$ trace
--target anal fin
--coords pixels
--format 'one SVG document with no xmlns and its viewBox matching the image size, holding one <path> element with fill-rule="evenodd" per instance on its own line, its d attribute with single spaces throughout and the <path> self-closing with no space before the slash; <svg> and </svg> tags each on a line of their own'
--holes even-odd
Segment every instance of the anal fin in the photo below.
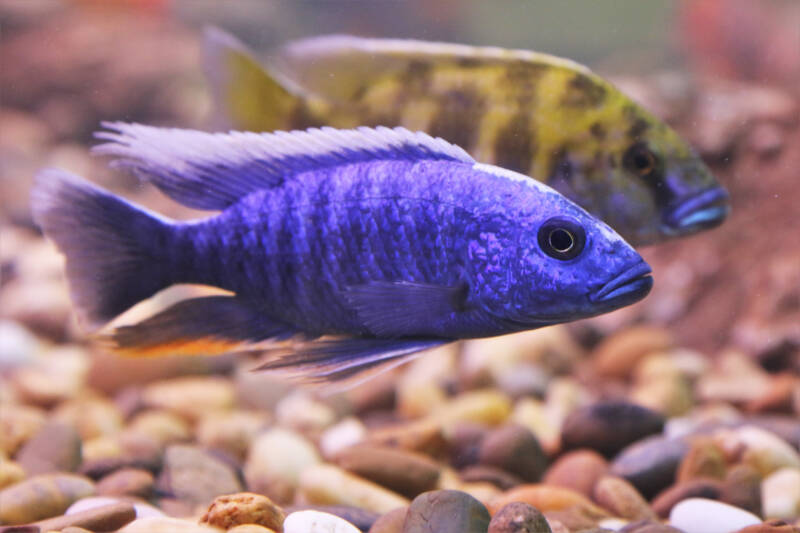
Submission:
<svg viewBox="0 0 800 533">
<path fill-rule="evenodd" d="M 343 338 L 339 339 L 320 339 L 266 351 L 265 356 L 269 360 L 254 370 L 263 370 L 284 372 L 302 382 L 321 384 L 338 383 L 347 386 L 353 385 L 374 373 L 389 369 L 408 360 L 422 351 L 452 342 L 452 339 L 430 338 L 387 339 L 364 338 Z"/>
<path fill-rule="evenodd" d="M 215 355 L 252 349 L 254 344 L 270 339 L 288 338 L 297 333 L 292 327 L 268 317 L 259 308 L 240 298 L 233 296 L 208 296 L 181 301 L 158 313 L 134 325 L 120 326 L 108 335 L 99 338 L 109 344 L 112 350 L 123 355 L 136 356 L 192 355 Z"/>
</svg>

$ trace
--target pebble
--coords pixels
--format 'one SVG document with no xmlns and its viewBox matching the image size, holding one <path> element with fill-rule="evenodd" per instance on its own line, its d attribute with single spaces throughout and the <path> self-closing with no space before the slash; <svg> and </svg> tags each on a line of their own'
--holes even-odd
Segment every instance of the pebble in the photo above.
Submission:
<svg viewBox="0 0 800 533">
<path fill-rule="evenodd" d="M 744 464 L 739 464 L 732 467 L 728 472 L 722 486 L 722 492 L 719 499 L 724 502 L 749 511 L 760 516 L 762 515 L 761 494 L 761 485 L 762 477 L 758 471 L 752 466 Z"/>
<path fill-rule="evenodd" d="M 314 510 L 334 515 L 352 524 L 362 531 L 368 531 L 382 514 L 357 507 L 345 505 L 295 505 L 285 508 L 286 512 L 292 512 L 306 510 Z"/>
<path fill-rule="evenodd" d="M 94 493 L 94 486 L 92 482 L 84 477 L 71 474 L 45 474 L 39 476 L 35 476 L 10 486 L 0 491 L 0 523 L 11 524 L 21 524 L 52 517 L 61 514 L 75 501 Z"/>
<path fill-rule="evenodd" d="M 139 518 L 120 529 L 117 533 L 220 533 L 224 531 L 218 528 L 200 524 L 190 520 L 167 517 L 150 517 L 146 518 Z"/>
<path fill-rule="evenodd" d="M 561 436 L 564 449 L 589 448 L 607 456 L 613 455 L 626 446 L 647 436 L 662 431 L 665 419 L 661 414 L 641 406 L 623 401 L 598 403 L 578 409 L 568 416 L 564 423 Z"/>
<path fill-rule="evenodd" d="M 21 397 L 28 403 L 39 406 L 49 407 L 75 397 L 85 390 L 86 377 L 89 365 L 89 360 L 84 348 L 76 346 L 63 345 L 49 350 L 44 357 L 37 359 L 36 364 L 19 369 L 14 375 L 14 384 Z"/>
<path fill-rule="evenodd" d="M 287 516 L 283 524 L 283 533 L 361 533 L 358 528 L 337 516 L 327 513 L 311 510 L 304 510 L 291 513 Z"/>
<path fill-rule="evenodd" d="M 31 406 L 8 404 L 4 404 L 0 412 L 0 450 L 10 456 L 14 454 L 20 446 L 35 434 L 46 423 L 46 414 L 44 410 Z"/>
<path fill-rule="evenodd" d="M 694 406 L 694 398 L 690 382 L 682 375 L 667 375 L 666 376 L 637 383 L 630 392 L 629 397 L 632 402 L 655 411 L 667 417 L 683 416 Z"/>
<path fill-rule="evenodd" d="M 340 421 L 327 429 L 321 434 L 320 439 L 319 446 L 323 456 L 327 459 L 331 459 L 339 452 L 349 447 L 364 441 L 368 434 L 366 426 L 358 418 L 350 416 Z"/>
<path fill-rule="evenodd" d="M 490 515 L 486 508 L 480 501 L 465 493 L 453 490 L 438 490 L 424 493 L 416 497 L 411 503 L 408 509 L 403 527 L 402 533 L 485 533 L 488 529 L 490 521 Z"/>
<path fill-rule="evenodd" d="M 479 460 L 481 464 L 500 468 L 519 477 L 524 481 L 531 482 L 539 481 L 547 466 L 547 458 L 537 439 L 528 429 L 516 424 L 508 424 L 489 432 L 480 444 Z"/>
<path fill-rule="evenodd" d="M 560 415 L 552 413 L 546 404 L 539 400 L 528 397 L 522 397 L 515 405 L 510 420 L 515 423 L 527 428 L 536 436 L 544 450 L 551 455 L 556 453 L 560 447 L 560 431 L 563 420 Z"/>
<path fill-rule="evenodd" d="M 447 441 L 443 433 L 442 427 L 434 420 L 427 418 L 383 427 L 370 432 L 367 441 L 375 444 L 391 446 L 422 453 L 429 456 L 437 456 L 445 453 L 447 446 Z"/>
<path fill-rule="evenodd" d="M 594 500 L 601 506 L 616 516 L 631 520 L 638 520 L 657 519 L 656 515 L 642 496 L 630 483 L 620 477 L 606 476 L 598 481 L 594 488 Z"/>
<path fill-rule="evenodd" d="M 70 400 L 59 405 L 52 413 L 53 419 L 75 427 L 84 441 L 100 437 L 113 435 L 119 432 L 123 426 L 123 420 L 122 413 L 112 401 L 98 397 L 89 397 Z"/>
<path fill-rule="evenodd" d="M 227 533 L 277 533 L 273 530 L 260 525 L 252 524 L 243 524 L 234 527 L 227 530 Z"/>
<path fill-rule="evenodd" d="M 153 474 L 146 470 L 131 468 L 122 468 L 106 476 L 99 480 L 96 486 L 97 493 L 104 496 L 134 496 L 144 498 L 148 498 L 152 494 L 154 486 L 154 479 Z"/>
<path fill-rule="evenodd" d="M 507 490 L 524 483 L 521 479 L 506 471 L 495 467 L 484 465 L 473 465 L 459 471 L 459 476 L 461 480 L 468 483 L 485 482 L 490 483 L 501 490 Z"/>
<path fill-rule="evenodd" d="M 350 505 L 380 513 L 385 513 L 395 508 L 410 504 L 409 500 L 372 482 L 351 474 L 340 468 L 330 465 L 315 465 L 304 470 L 300 477 L 299 490 L 306 501 L 312 504 Z"/>
<path fill-rule="evenodd" d="M 128 431 L 142 434 L 151 437 L 162 446 L 173 443 L 189 440 L 191 437 L 191 432 L 190 427 L 186 420 L 176 414 L 170 412 L 165 410 L 149 410 L 141 412 L 135 416 L 126 429 Z"/>
<path fill-rule="evenodd" d="M 488 533 L 550 533 L 551 531 L 549 524 L 541 512 L 532 506 L 522 502 L 514 502 L 504 506 L 494 514 L 489 524 Z"/>
<path fill-rule="evenodd" d="M 279 425 L 307 434 L 317 435 L 336 422 L 338 416 L 332 407 L 314 398 L 308 393 L 302 390 L 296 390 L 280 400 L 275 407 L 276 420 Z"/>
<path fill-rule="evenodd" d="M 292 501 L 302 472 L 319 463 L 321 459 L 315 447 L 304 437 L 296 432 L 280 428 L 273 428 L 258 435 L 252 443 L 244 467 L 244 474 L 249 490 L 266 495 L 278 503 L 284 503 Z"/>
<path fill-rule="evenodd" d="M 607 517 L 608 513 L 593 503 L 587 498 L 578 492 L 565 488 L 541 484 L 529 484 L 516 487 L 504 493 L 490 502 L 489 506 L 490 512 L 495 513 L 507 504 L 515 502 L 524 502 L 547 514 L 552 511 L 561 511 L 566 509 L 575 508 L 582 514 L 599 518 Z"/>
<path fill-rule="evenodd" d="M 642 521 L 633 522 L 626 525 L 618 530 L 621 533 L 686 533 L 669 525 L 647 520 Z"/>
<path fill-rule="evenodd" d="M 81 451 L 81 438 L 77 431 L 71 426 L 58 422 L 48 422 L 29 440 L 25 443 L 15 456 L 16 461 L 21 465 L 28 474 L 32 475 L 56 472 L 74 472 L 81 463 L 82 458 Z"/>
<path fill-rule="evenodd" d="M 18 463 L 0 459 L 0 489 L 1 489 L 14 484 L 26 477 L 26 472 Z"/>
<path fill-rule="evenodd" d="M 193 421 L 198 420 L 204 416 L 216 411 L 230 411 L 235 404 L 235 394 L 233 385 L 229 380 L 217 377 L 205 376 L 191 376 L 174 378 L 153 383 L 143 388 L 142 393 L 142 400 L 147 407 L 165 409 Z"/>
<path fill-rule="evenodd" d="M 688 533 L 731 532 L 749 526 L 761 523 L 761 519 L 751 513 L 724 503 L 700 498 L 690 498 L 679 503 L 670 511 L 669 520 L 671 525 L 678 529 Z"/>
<path fill-rule="evenodd" d="M 667 518 L 673 507 L 681 501 L 691 498 L 703 498 L 711 500 L 719 500 L 723 492 L 723 485 L 719 480 L 709 479 L 697 478 L 677 483 L 661 492 L 652 500 L 651 505 L 653 511 L 663 518 Z"/>
<path fill-rule="evenodd" d="M 741 462 L 754 466 L 763 476 L 783 467 L 800 468 L 800 453 L 789 444 L 771 432 L 752 425 L 745 425 L 732 431 L 724 430 L 718 435 L 720 445 L 727 449 L 745 448 L 741 456 Z"/>
<path fill-rule="evenodd" d="M 512 404 L 509 397 L 497 390 L 486 389 L 466 392 L 454 397 L 445 404 L 441 406 L 430 416 L 441 425 L 443 430 L 446 435 L 457 425 L 462 422 L 472 422 L 494 426 L 502 423 L 510 416 Z"/>
<path fill-rule="evenodd" d="M 141 500 L 133 499 L 129 501 L 124 499 L 104 496 L 90 496 L 79 500 L 72 504 L 65 512 L 66 515 L 83 512 L 100 507 L 103 507 L 119 503 L 132 503 L 138 518 L 149 517 L 156 517 L 167 516 L 161 510 Z"/>
<path fill-rule="evenodd" d="M 588 497 L 592 497 L 594 486 L 598 480 L 609 471 L 609 465 L 605 458 L 593 450 L 580 449 L 565 453 L 548 469 L 544 477 L 544 483 L 572 489 Z"/>
<path fill-rule="evenodd" d="M 241 492 L 242 488 L 236 472 L 227 464 L 213 457 L 201 449 L 194 446 L 184 445 L 172 445 L 166 449 L 164 460 L 164 467 L 158 479 L 158 487 L 163 491 L 178 499 L 194 505 L 206 505 L 214 499 L 217 495 Z"/>
<path fill-rule="evenodd" d="M 223 413 L 214 413 L 201 418 L 195 429 L 195 433 L 198 444 L 207 449 L 214 449 L 223 451 L 240 460 L 244 460 L 248 451 L 250 444 L 267 423 L 267 417 L 261 413 L 246 411 L 232 411 Z"/>
<path fill-rule="evenodd" d="M 421 493 L 434 488 L 439 478 L 441 468 L 437 463 L 426 456 L 417 453 L 394 448 L 365 445 L 357 445 L 341 451 L 335 458 L 335 463 L 342 468 L 356 475 L 376 483 L 408 497 L 413 497 Z"/>
<path fill-rule="evenodd" d="M 775 519 L 766 521 L 763 523 L 745 527 L 733 533 L 797 533 L 798 531 L 797 522 L 795 526 L 782 520 Z"/>
<path fill-rule="evenodd" d="M 26 366 L 32 363 L 41 348 L 38 339 L 25 328 L 17 323 L 9 320 L 0 320 L 0 337 L 3 341 L 0 345 L 0 372 L 6 372 L 17 368 Z"/>
<path fill-rule="evenodd" d="M 691 441 L 689 450 L 680 463 L 676 476 L 678 482 L 703 477 L 717 479 L 724 479 L 727 469 L 727 464 L 724 451 L 712 438 L 706 437 L 696 437 Z"/>
<path fill-rule="evenodd" d="M 219 496 L 214 500 L 201 518 L 200 523 L 212 525 L 224 529 L 229 529 L 240 524 L 258 524 L 280 532 L 286 516 L 282 509 L 276 505 L 268 498 L 262 495 L 244 492 L 234 494 Z"/>
<path fill-rule="evenodd" d="M 671 347 L 674 341 L 671 335 L 662 328 L 651 326 L 633 326 L 625 329 L 606 338 L 594 349 L 592 356 L 594 369 L 600 376 L 610 378 L 624 378 L 628 377 L 639 361 L 645 356 L 651 353 L 664 351 Z"/>
<path fill-rule="evenodd" d="M 37 524 L 42 531 L 59 530 L 69 527 L 79 527 L 94 531 L 114 531 L 124 526 L 134 520 L 137 514 L 133 504 L 125 502 L 117 502 L 85 510 L 38 522 Z"/>
<path fill-rule="evenodd" d="M 766 518 L 795 519 L 800 516 L 800 469 L 784 467 L 773 472 L 762 481 L 761 489 L 763 514 Z"/>
<path fill-rule="evenodd" d="M 403 527 L 408 509 L 408 507 L 400 507 L 382 515 L 374 523 L 369 530 L 369 533 L 402 533 Z"/>
<path fill-rule="evenodd" d="M 621 451 L 614 459 L 611 465 L 610 474 L 628 479 L 641 493 L 644 497 L 649 498 L 673 483 L 678 465 L 688 450 L 688 445 L 683 440 L 660 436 L 653 436 L 632 444 Z"/>
</svg>

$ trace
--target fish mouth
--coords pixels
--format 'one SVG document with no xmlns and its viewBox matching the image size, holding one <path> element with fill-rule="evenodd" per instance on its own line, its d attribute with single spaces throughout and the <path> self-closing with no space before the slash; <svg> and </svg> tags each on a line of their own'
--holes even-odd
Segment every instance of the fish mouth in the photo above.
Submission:
<svg viewBox="0 0 800 533">
<path fill-rule="evenodd" d="M 671 235 L 685 235 L 716 227 L 724 221 L 730 211 L 729 196 L 726 190 L 720 187 L 716 187 L 701 192 L 684 200 L 665 215 L 664 220 L 664 230 Z"/>
<path fill-rule="evenodd" d="M 596 291 L 589 295 L 589 300 L 593 303 L 615 308 L 630 304 L 644 298 L 650 291 L 653 285 L 652 270 L 646 262 L 642 261 L 627 269 L 606 283 Z"/>
</svg>

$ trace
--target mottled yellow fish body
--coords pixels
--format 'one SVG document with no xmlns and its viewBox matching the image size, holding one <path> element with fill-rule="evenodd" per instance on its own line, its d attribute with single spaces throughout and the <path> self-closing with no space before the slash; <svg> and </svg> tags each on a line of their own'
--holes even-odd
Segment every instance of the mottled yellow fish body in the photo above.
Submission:
<svg viewBox="0 0 800 533">
<path fill-rule="evenodd" d="M 298 41 L 280 48 L 265 67 L 229 36 L 227 47 L 210 33 L 207 64 L 219 107 L 233 127 L 255 130 L 294 129 L 325 125 L 338 127 L 373 126 L 402 126 L 441 137 L 462 147 L 479 160 L 530 175 L 555 188 L 607 222 L 633 244 L 646 244 L 712 227 L 722 222 L 728 211 L 727 195 L 693 151 L 674 131 L 586 67 L 566 59 L 530 51 L 404 40 L 327 36 Z"/>
</svg>

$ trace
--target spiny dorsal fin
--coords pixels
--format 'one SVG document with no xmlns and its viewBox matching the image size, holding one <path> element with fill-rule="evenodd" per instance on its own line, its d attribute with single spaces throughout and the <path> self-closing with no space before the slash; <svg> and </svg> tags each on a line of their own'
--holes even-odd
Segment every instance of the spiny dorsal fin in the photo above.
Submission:
<svg viewBox="0 0 800 533">
<path fill-rule="evenodd" d="M 131 170 L 144 181 L 151 182 L 163 192 L 181 204 L 198 209 L 222 210 L 254 191 L 280 186 L 284 181 L 301 172 L 360 162 L 383 160 L 447 160 L 473 164 L 474 160 L 461 148 L 421 132 L 411 132 L 403 128 L 392 129 L 384 127 L 341 130 L 327 127 L 302 131 L 263 133 L 242 132 L 210 133 L 193 130 L 164 128 L 117 122 L 103 124 L 109 131 L 96 132 L 96 137 L 110 142 L 94 147 L 92 152 L 119 157 L 112 165 Z"/>
<path fill-rule="evenodd" d="M 403 39 L 383 39 L 365 38 L 347 35 L 329 35 L 295 41 L 285 44 L 270 65 L 304 90 L 331 99 L 350 100 L 357 91 L 381 78 L 406 72 L 413 64 L 433 67 L 437 65 L 468 60 L 490 65 L 520 62 L 563 68 L 586 74 L 592 73 L 587 67 L 566 59 L 533 51 Z"/>
</svg>

